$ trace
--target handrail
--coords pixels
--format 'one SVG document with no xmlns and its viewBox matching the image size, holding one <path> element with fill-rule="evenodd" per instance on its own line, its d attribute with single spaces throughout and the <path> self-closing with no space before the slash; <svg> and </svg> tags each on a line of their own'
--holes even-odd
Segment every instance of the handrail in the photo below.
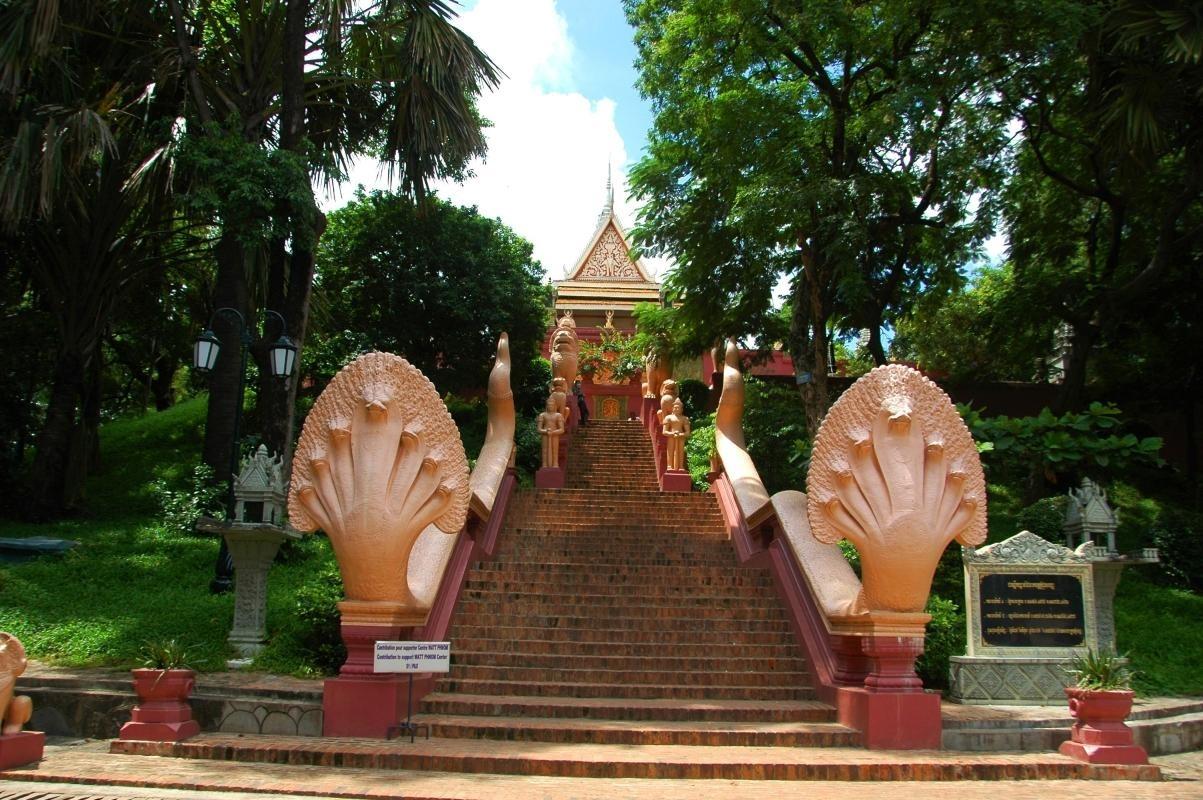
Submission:
<svg viewBox="0 0 1203 800">
<path fill-rule="evenodd" d="M 490 514 L 502 481 L 513 455 L 516 420 L 514 400 L 510 382 L 511 364 L 509 349 L 508 334 L 502 332 L 498 342 L 496 359 L 488 380 L 488 425 L 484 443 L 470 477 L 471 498 L 470 507 L 480 518 L 487 518 Z"/>
</svg>

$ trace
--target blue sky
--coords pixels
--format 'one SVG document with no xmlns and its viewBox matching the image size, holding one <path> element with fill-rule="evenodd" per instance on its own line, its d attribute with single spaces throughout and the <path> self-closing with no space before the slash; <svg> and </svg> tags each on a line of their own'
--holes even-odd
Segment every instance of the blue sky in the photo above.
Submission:
<svg viewBox="0 0 1203 800">
<path fill-rule="evenodd" d="M 639 158 L 651 120 L 650 106 L 635 91 L 634 46 L 619 0 L 467 0 L 457 22 L 508 75 L 498 90 L 480 98 L 480 110 L 493 124 L 487 132 L 489 156 L 471 166 L 475 176 L 460 185 L 443 184 L 438 193 L 458 204 L 476 206 L 482 213 L 500 219 L 534 244 L 535 254 L 551 278 L 559 278 L 574 265 L 594 231 L 605 196 L 607 164 L 612 164 L 617 211 L 629 229 L 638 210 L 627 199 L 625 168 Z M 342 205 L 356 185 L 381 189 L 387 184 L 375 161 L 358 163 L 340 194 L 326 199 L 326 208 Z M 665 264 L 650 259 L 649 268 L 658 273 Z"/>
</svg>

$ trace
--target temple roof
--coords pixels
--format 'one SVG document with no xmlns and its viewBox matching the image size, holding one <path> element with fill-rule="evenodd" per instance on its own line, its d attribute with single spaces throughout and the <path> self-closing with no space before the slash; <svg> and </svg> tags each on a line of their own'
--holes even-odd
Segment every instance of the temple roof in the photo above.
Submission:
<svg viewBox="0 0 1203 800">
<path fill-rule="evenodd" d="M 631 247 L 625 231 L 614 213 L 612 191 L 608 186 L 609 196 L 594 233 L 568 278 L 553 282 L 556 288 L 556 309 L 600 309 L 629 310 L 642 301 L 656 303 L 660 301 L 660 284 L 652 279 L 642 260 L 631 256 Z"/>
</svg>

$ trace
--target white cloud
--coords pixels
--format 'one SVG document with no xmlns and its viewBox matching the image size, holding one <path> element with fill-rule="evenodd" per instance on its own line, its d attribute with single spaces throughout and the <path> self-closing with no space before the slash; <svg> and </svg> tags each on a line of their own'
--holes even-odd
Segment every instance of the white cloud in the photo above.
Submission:
<svg viewBox="0 0 1203 800">
<path fill-rule="evenodd" d="M 493 124 L 487 132 L 489 155 L 471 166 L 475 176 L 461 185 L 444 184 L 437 187 L 440 195 L 460 205 L 476 205 L 484 215 L 497 217 L 533 243 L 536 256 L 552 279 L 562 278 L 564 269 L 572 267 L 592 234 L 605 199 L 607 165 L 611 163 L 618 216 L 628 228 L 633 224 L 636 208 L 627 201 L 627 149 L 614 121 L 615 102 L 608 98 L 589 98 L 573 90 L 574 48 L 554 0 L 480 0 L 456 21 L 507 74 L 498 90 L 480 99 L 481 114 Z M 355 165 L 348 186 L 381 187 L 385 185 L 375 162 Z M 332 207 L 343 199 L 327 200 Z"/>
</svg>

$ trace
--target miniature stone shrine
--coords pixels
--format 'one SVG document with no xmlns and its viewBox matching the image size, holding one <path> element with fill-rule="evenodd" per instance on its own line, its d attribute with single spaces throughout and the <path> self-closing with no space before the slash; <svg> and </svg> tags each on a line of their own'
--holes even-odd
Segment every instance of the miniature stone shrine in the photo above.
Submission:
<svg viewBox="0 0 1203 800">
<path fill-rule="evenodd" d="M 1067 546 L 1071 548 L 1091 540 L 1099 547 L 1104 547 L 1112 553 L 1117 553 L 1115 534 L 1118 524 L 1118 517 L 1108 503 L 1106 491 L 1089 478 L 1083 478 L 1080 488 L 1069 491 L 1065 518 L 1063 524 Z"/>
<path fill-rule="evenodd" d="M 262 445 L 246 459 L 235 481 L 235 521 L 201 518 L 196 524 L 197 531 L 220 534 L 226 541 L 235 570 L 235 595 L 233 624 L 228 638 L 240 657 L 227 663 L 232 667 L 245 667 L 267 642 L 267 583 L 269 570 L 282 542 L 301 538 L 301 533 L 286 526 L 287 493 L 282 457 L 272 458 L 266 447 Z"/>
</svg>

